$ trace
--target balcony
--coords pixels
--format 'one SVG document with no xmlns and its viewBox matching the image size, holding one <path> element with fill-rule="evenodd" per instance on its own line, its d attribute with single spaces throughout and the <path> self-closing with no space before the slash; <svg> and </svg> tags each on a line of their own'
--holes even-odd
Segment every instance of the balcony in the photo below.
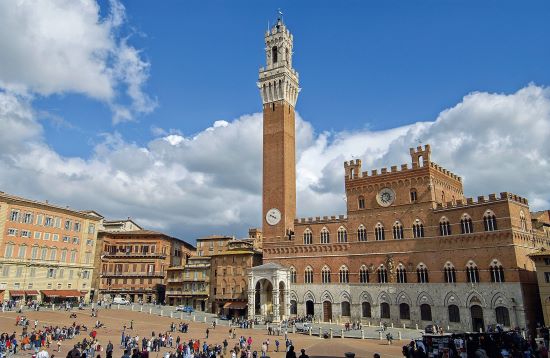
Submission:
<svg viewBox="0 0 550 358">
<path fill-rule="evenodd" d="M 101 272 L 100 277 L 105 278 L 111 277 L 120 278 L 164 278 L 166 273 L 164 272 Z"/>
<path fill-rule="evenodd" d="M 122 252 L 110 253 L 112 252 L 103 251 L 101 256 L 104 258 L 115 259 L 136 259 L 149 258 L 164 259 L 168 256 L 166 254 L 158 253 L 151 253 L 129 252 L 131 253 Z"/>
</svg>

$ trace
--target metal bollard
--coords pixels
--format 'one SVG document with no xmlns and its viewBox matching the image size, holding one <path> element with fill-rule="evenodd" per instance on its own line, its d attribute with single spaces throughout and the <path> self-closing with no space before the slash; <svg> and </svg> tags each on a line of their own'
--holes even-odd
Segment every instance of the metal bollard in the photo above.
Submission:
<svg viewBox="0 0 550 358">
<path fill-rule="evenodd" d="M 149 314 L 152 314 L 152 308 L 149 308 Z"/>
<path fill-rule="evenodd" d="M 131 311 L 134 311 L 134 305 L 131 305 Z"/>
<path fill-rule="evenodd" d="M 407 324 L 403 323 L 403 329 L 406 329 L 406 325 Z"/>
<path fill-rule="evenodd" d="M 163 310 L 160 310 L 160 315 L 162 318 L 163 314 Z"/>
<path fill-rule="evenodd" d="M 173 312 L 170 312 L 170 318 L 173 318 Z"/>
<path fill-rule="evenodd" d="M 204 322 L 205 324 L 207 320 L 205 316 L 204 318 Z"/>
<path fill-rule="evenodd" d="M 331 327 L 329 330 L 330 334 L 330 337 L 332 340 L 333 336 L 333 330 Z"/>
<path fill-rule="evenodd" d="M 140 306 L 140 312 L 144 311 L 143 310 L 143 306 Z"/>
<path fill-rule="evenodd" d="M 365 335 L 364 332 L 365 334 L 364 330 L 361 330 L 361 339 L 365 339 Z"/>
<path fill-rule="evenodd" d="M 118 304 L 117 307 L 117 309 L 120 309 L 120 304 Z"/>
<path fill-rule="evenodd" d="M 296 327 L 294 326 L 292 326 L 292 333 L 296 333 Z"/>
<path fill-rule="evenodd" d="M 398 339 L 401 340 L 402 340 L 402 335 L 400 330 L 398 333 Z"/>
<path fill-rule="evenodd" d="M 309 336 L 312 336 L 312 327 L 309 327 Z"/>
<path fill-rule="evenodd" d="M 344 329 L 341 329 L 341 337 L 343 340 L 344 336 Z"/>
<path fill-rule="evenodd" d="M 379 340 L 382 340 L 382 332 L 381 331 L 377 332 L 379 333 Z"/>
<path fill-rule="evenodd" d="M 418 329 L 418 324 L 415 325 L 416 329 L 417 331 Z"/>
<path fill-rule="evenodd" d="M 450 326 L 448 324 L 447 329 L 447 331 L 450 331 Z"/>
<path fill-rule="evenodd" d="M 195 317 L 194 314 L 192 319 L 194 323 L 196 320 L 196 316 Z"/>
<path fill-rule="evenodd" d="M 394 327 L 394 323 L 392 321 L 391 326 L 392 330 Z"/>
<path fill-rule="evenodd" d="M 332 319 L 329 319 L 329 324 L 332 324 Z"/>
<path fill-rule="evenodd" d="M 368 321 L 368 327 L 371 327 L 371 323 L 372 322 Z"/>
<path fill-rule="evenodd" d="M 321 338 L 323 338 L 322 335 L 322 329 L 323 328 L 319 327 L 319 338 L 323 339 Z"/>
<path fill-rule="evenodd" d="M 183 320 L 183 313 L 184 312 L 180 313 L 180 320 Z"/>
</svg>

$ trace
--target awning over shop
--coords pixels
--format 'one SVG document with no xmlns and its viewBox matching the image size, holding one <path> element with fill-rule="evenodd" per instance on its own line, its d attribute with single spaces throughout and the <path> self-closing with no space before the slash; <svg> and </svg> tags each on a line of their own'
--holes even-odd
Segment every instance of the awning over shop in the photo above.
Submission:
<svg viewBox="0 0 550 358">
<path fill-rule="evenodd" d="M 23 290 L 12 290 L 8 293 L 10 293 L 10 296 L 14 297 L 18 297 L 23 296 L 25 295 L 25 291 Z"/>
<path fill-rule="evenodd" d="M 81 293 L 80 291 L 76 290 L 42 290 L 41 293 L 48 297 L 61 297 L 74 298 L 78 298 L 85 295 L 85 293 Z"/>
<path fill-rule="evenodd" d="M 245 309 L 247 306 L 247 302 L 228 302 L 224 304 L 223 308 L 226 309 Z"/>
<path fill-rule="evenodd" d="M 25 295 L 32 296 L 36 296 L 40 293 L 36 290 L 25 290 Z"/>
</svg>

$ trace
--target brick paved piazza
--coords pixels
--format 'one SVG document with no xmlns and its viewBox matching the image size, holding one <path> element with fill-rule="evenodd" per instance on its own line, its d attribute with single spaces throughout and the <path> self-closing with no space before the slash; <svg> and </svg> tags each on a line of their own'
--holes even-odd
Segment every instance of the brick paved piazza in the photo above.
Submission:
<svg viewBox="0 0 550 358">
<path fill-rule="evenodd" d="M 394 341 L 393 346 L 388 346 L 385 341 L 370 339 L 365 340 L 349 338 L 320 339 L 320 337 L 289 333 L 289 337 L 293 342 L 299 356 L 300 348 L 305 348 L 310 357 L 344 357 L 344 353 L 350 351 L 356 353 L 356 357 L 372 357 L 374 352 L 380 352 L 382 357 L 401 357 L 401 347 L 407 341 Z M 179 322 L 179 313 L 177 318 L 164 317 L 126 310 L 102 309 L 99 313 L 99 319 L 105 323 L 105 327 L 98 329 L 98 338 L 100 343 L 104 348 L 110 339 L 115 346 L 114 358 L 121 358 L 122 352 L 119 346 L 121 329 L 124 324 L 129 325 L 130 320 L 134 321 L 133 335 L 139 335 L 140 339 L 145 336 L 149 338 L 153 330 L 156 334 L 167 331 L 171 322 Z M 69 312 L 61 311 L 29 311 L 24 313 L 30 321 L 29 328 L 33 327 L 34 319 L 39 319 L 39 327 L 46 325 L 71 325 L 73 321 L 90 327 L 94 326 L 96 318 L 90 317 L 90 310 L 76 311 L 77 319 L 69 319 Z M 268 357 L 285 357 L 284 353 L 273 352 L 276 336 L 268 336 L 264 329 L 238 329 L 236 339 L 228 339 L 229 347 L 233 347 L 241 335 L 246 337 L 251 336 L 253 340 L 252 346 L 254 350 L 261 351 L 261 343 L 268 338 L 271 340 Z M 188 333 L 174 333 L 175 339 L 179 334 L 183 340 L 200 339 L 201 345 L 204 340 L 207 324 L 189 321 L 188 316 L 183 320 L 191 325 Z M 14 312 L 0 312 L 0 332 L 16 332 L 19 338 L 23 327 L 15 327 L 15 320 L 18 314 Z M 215 330 L 210 329 L 210 336 L 206 343 L 213 344 L 221 344 L 224 338 L 228 338 L 229 327 L 218 325 Z M 68 351 L 77 340 L 81 340 L 86 336 L 82 334 L 71 340 L 63 342 L 61 353 L 52 352 L 58 357 L 65 357 Z M 163 348 L 157 356 L 161 357 L 170 348 Z M 31 356 L 28 351 L 16 354 L 20 356 Z M 284 348 L 284 336 L 278 338 Z M 155 352 L 149 357 L 157 357 Z M 100 355 L 105 358 L 105 351 Z"/>
</svg>

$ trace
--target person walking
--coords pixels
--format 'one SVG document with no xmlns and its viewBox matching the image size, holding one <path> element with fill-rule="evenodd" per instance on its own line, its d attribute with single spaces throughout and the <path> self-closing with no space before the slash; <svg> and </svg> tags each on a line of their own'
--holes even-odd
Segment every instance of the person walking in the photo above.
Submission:
<svg viewBox="0 0 550 358">
<path fill-rule="evenodd" d="M 297 358 L 296 355 L 296 353 L 294 351 L 294 346 L 291 345 L 288 350 L 286 354 L 286 358 Z"/>
<path fill-rule="evenodd" d="M 207 327 L 206 332 L 206 339 L 210 338 L 209 337 L 209 330 Z"/>
</svg>

